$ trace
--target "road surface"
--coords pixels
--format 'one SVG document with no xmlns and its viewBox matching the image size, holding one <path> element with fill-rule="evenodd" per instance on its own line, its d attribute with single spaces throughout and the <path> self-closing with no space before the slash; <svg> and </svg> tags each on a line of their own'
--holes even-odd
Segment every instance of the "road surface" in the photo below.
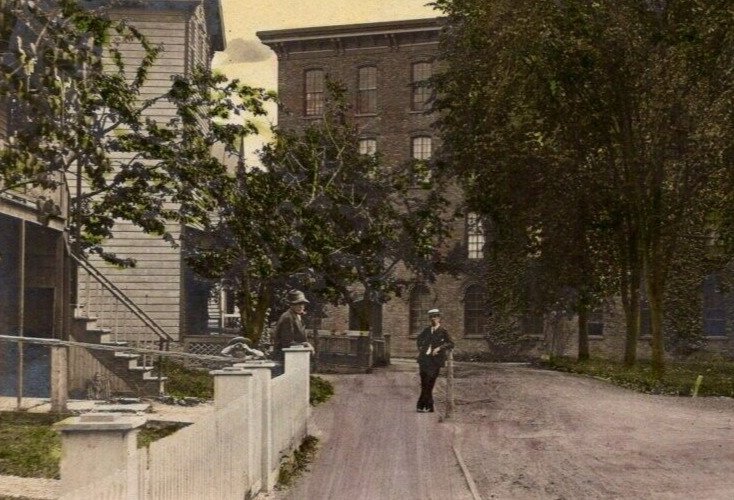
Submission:
<svg viewBox="0 0 734 500">
<path fill-rule="evenodd" d="M 439 422 L 445 385 L 441 379 L 436 389 L 438 414 L 421 414 L 414 412 L 419 385 L 415 362 L 401 361 L 368 375 L 325 376 L 335 384 L 337 393 L 334 399 L 314 409 L 312 431 L 319 438 L 321 447 L 311 468 L 290 490 L 275 493 L 272 497 L 297 500 L 472 499 L 471 481 L 481 499 L 692 499 L 713 500 L 734 498 L 734 400 L 727 398 L 687 398 L 638 394 L 592 378 L 542 370 L 520 365 L 484 364 L 456 364 L 456 414 L 452 422 Z M 468 478 L 461 470 L 459 458 L 466 467 Z"/>
</svg>

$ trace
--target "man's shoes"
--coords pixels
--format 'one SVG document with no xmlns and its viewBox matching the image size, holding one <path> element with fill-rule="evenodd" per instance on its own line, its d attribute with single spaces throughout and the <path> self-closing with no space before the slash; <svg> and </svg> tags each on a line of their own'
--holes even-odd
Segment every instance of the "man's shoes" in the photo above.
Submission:
<svg viewBox="0 0 734 500">
<path fill-rule="evenodd" d="M 429 408 L 424 411 L 428 412 L 434 412 L 434 409 L 433 408 Z"/>
<path fill-rule="evenodd" d="M 430 410 L 426 408 L 417 408 L 417 412 L 422 413 L 427 412 Z"/>
</svg>

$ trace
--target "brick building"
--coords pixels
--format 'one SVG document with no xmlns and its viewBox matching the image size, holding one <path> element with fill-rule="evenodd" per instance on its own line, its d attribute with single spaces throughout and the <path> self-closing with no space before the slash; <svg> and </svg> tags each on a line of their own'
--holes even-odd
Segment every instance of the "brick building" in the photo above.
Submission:
<svg viewBox="0 0 734 500">
<path fill-rule="evenodd" d="M 278 58 L 278 90 L 282 103 L 278 117 L 279 127 L 300 130 L 323 113 L 326 77 L 344 84 L 351 99 L 354 120 L 360 135 L 360 149 L 365 153 L 379 152 L 388 167 L 412 159 L 428 159 L 440 145 L 438 134 L 431 126 L 435 118 L 426 112 L 431 90 L 419 84 L 436 72 L 438 43 L 442 19 L 425 19 L 267 31 L 257 33 L 260 40 L 274 51 Z M 402 297 L 394 298 L 374 313 L 370 325 L 371 331 L 391 336 L 392 354 L 398 356 L 414 356 L 414 338 L 426 322 L 426 311 L 436 306 L 443 311 L 445 325 L 457 342 L 457 352 L 476 352 L 491 349 L 493 333 L 488 330 L 488 316 L 482 282 L 484 234 L 476 217 L 470 213 L 454 222 L 452 239 L 457 251 L 453 253 L 467 271 L 460 277 L 442 276 L 431 286 L 416 284 Z M 544 351 L 572 354 L 576 351 L 576 318 L 528 318 L 518 321 L 517 335 L 524 339 L 515 350 L 515 354 L 539 354 Z M 701 288 L 702 330 L 712 351 L 734 352 L 734 296 L 722 294 L 708 277 Z M 593 355 L 622 356 L 625 327 L 624 315 L 617 301 L 610 299 L 609 304 L 593 312 L 589 320 L 590 346 Z M 356 314 L 346 308 L 331 309 L 321 328 L 339 330 L 360 328 L 355 322 Z M 648 311 L 644 309 L 640 353 L 643 358 L 649 354 Z M 462 195 L 458 189 L 449 187 L 448 197 L 459 204 Z"/>
<path fill-rule="evenodd" d="M 282 102 L 278 117 L 279 128 L 300 130 L 323 113 L 326 78 L 343 83 L 351 100 L 352 118 L 358 130 L 360 150 L 367 154 L 378 152 L 387 167 L 415 159 L 429 159 L 439 146 L 439 139 L 432 127 L 434 117 L 427 113 L 431 96 L 430 89 L 421 84 L 434 73 L 442 19 L 424 19 L 258 32 L 259 39 L 277 53 L 278 59 L 278 91 Z M 427 324 L 427 310 L 437 306 L 444 312 L 444 324 L 458 341 L 459 350 L 485 349 L 483 326 L 486 322 L 480 283 L 468 276 L 457 278 L 442 276 L 431 287 L 415 283 L 403 297 L 396 297 L 373 312 L 369 326 L 373 332 L 391 335 L 392 355 L 412 357 L 415 353 L 415 336 Z M 452 238 L 479 263 L 483 238 L 474 219 L 455 221 Z M 321 327 L 328 330 L 361 329 L 354 310 L 362 306 L 358 300 L 352 310 L 341 308 L 330 309 Z M 457 188 L 448 188 L 450 198 L 461 199 Z"/>
</svg>

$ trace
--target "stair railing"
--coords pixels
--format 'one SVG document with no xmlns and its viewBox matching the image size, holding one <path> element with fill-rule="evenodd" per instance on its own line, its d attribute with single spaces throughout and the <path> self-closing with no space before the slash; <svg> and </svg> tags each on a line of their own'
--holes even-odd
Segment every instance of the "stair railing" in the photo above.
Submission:
<svg viewBox="0 0 734 500">
<path fill-rule="evenodd" d="M 108 330 L 112 342 L 118 343 L 123 342 L 134 347 L 141 347 L 150 349 L 157 344 L 158 351 L 168 351 L 174 338 L 159 325 L 153 318 L 128 296 L 104 274 L 85 258 L 69 252 L 70 256 L 79 265 L 77 310 L 83 313 L 86 317 L 95 319 L 98 327 Z M 152 366 L 150 354 L 144 354 L 142 358 L 142 367 L 148 367 Z M 151 333 L 155 336 L 152 340 Z M 83 270 L 84 276 L 80 275 Z"/>
</svg>

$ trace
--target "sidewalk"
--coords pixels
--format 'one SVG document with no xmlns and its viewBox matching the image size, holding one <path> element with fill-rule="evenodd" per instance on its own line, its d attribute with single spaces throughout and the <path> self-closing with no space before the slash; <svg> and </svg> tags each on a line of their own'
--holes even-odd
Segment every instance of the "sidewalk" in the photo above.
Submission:
<svg viewBox="0 0 734 500">
<path fill-rule="evenodd" d="M 393 365 L 370 375 L 323 376 L 335 384 L 335 395 L 332 400 L 314 409 L 309 432 L 320 439 L 319 450 L 310 470 L 297 480 L 295 485 L 288 491 L 274 493 L 268 497 L 298 500 L 354 500 L 399 499 L 473 500 L 472 495 L 453 446 L 453 424 L 438 422 L 445 405 L 437 403 L 437 413 L 417 413 L 415 407 L 420 385 L 415 361 L 393 360 Z M 437 385 L 435 392 L 438 403 L 443 394 L 443 385 Z"/>
</svg>

